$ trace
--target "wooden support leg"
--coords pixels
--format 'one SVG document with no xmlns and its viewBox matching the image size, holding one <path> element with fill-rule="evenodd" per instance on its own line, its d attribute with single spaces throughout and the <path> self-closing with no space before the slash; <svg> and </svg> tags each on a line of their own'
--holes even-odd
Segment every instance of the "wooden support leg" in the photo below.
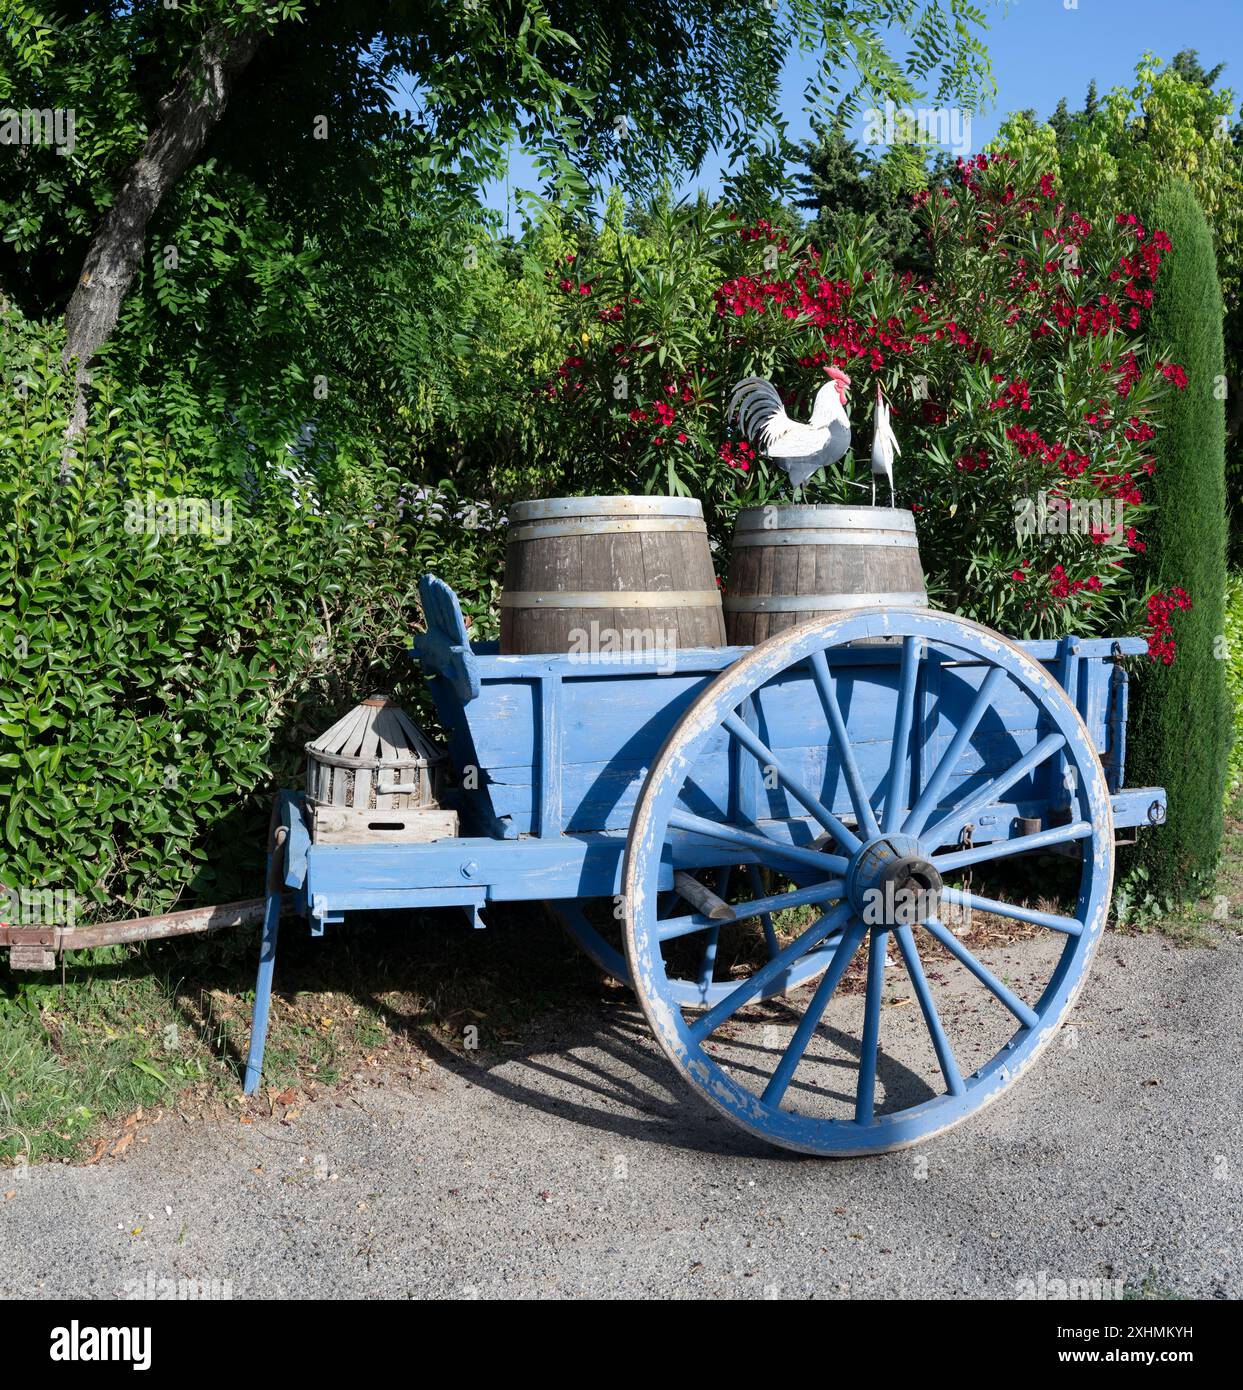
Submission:
<svg viewBox="0 0 1243 1390">
<path fill-rule="evenodd" d="M 254 1095 L 259 1087 L 269 1019 L 271 994 L 282 900 L 281 885 L 284 857 L 284 843 L 288 831 L 280 826 L 275 832 L 268 858 L 267 889 L 259 966 L 257 975 L 250 1044 L 243 1091 L 248 1095 Z"/>
</svg>

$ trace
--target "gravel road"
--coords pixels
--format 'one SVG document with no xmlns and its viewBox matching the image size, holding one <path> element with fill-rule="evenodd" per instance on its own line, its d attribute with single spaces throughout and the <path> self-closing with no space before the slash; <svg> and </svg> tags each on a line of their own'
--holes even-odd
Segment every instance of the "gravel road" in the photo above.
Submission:
<svg viewBox="0 0 1243 1390">
<path fill-rule="evenodd" d="M 1011 1093 L 975 1119 L 923 1148 L 881 1157 L 836 1163 L 782 1154 L 740 1135 L 687 1094 L 629 1005 L 584 1013 L 571 1036 L 542 1033 L 485 1066 L 437 1055 L 424 1073 L 372 1075 L 306 1106 L 294 1119 L 160 1121 L 123 1155 L 92 1166 L 43 1165 L 0 1193 L 0 1297 L 116 1297 L 174 1289 L 246 1297 L 1002 1297 L 1059 1290 L 1054 1280 L 1102 1280 L 1102 1292 L 1243 1296 L 1243 1052 L 1240 1048 L 1243 942 L 1225 939 L 1217 950 L 1179 949 L 1155 935 L 1106 938 L 1073 1018 L 1075 1046 L 1055 1045 Z"/>
</svg>

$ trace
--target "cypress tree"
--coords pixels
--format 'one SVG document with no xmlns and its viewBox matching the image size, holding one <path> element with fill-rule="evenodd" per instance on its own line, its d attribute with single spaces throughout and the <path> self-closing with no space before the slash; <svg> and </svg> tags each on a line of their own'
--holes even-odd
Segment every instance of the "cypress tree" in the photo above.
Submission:
<svg viewBox="0 0 1243 1390">
<path fill-rule="evenodd" d="M 1153 590 L 1185 589 L 1193 606 L 1174 617 L 1175 658 L 1170 665 L 1146 664 L 1132 690 L 1127 780 L 1130 785 L 1163 785 L 1168 793 L 1167 825 L 1141 838 L 1138 860 L 1147 870 L 1149 891 L 1164 899 L 1183 897 L 1203 886 L 1216 865 L 1223 829 L 1223 798 L 1232 722 L 1225 683 L 1224 605 L 1226 536 L 1223 305 L 1210 229 L 1189 185 L 1181 178 L 1156 191 L 1147 210 L 1146 226 L 1163 230 L 1173 243 L 1160 268 L 1149 325 L 1149 342 L 1187 372 L 1187 389 L 1171 391 L 1163 401 L 1163 426 L 1154 442 L 1155 473 L 1149 487 L 1157 512 L 1147 531 L 1147 580 Z"/>
</svg>

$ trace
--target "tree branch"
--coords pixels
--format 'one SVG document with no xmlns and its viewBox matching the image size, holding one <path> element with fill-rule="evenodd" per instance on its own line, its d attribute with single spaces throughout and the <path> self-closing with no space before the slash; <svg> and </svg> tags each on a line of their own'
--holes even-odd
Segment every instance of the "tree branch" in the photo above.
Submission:
<svg viewBox="0 0 1243 1390">
<path fill-rule="evenodd" d="M 81 435 L 86 425 L 90 364 L 116 327 L 122 305 L 141 264 L 148 223 L 167 193 L 199 154 L 224 111 L 236 80 L 254 56 L 261 34 L 256 28 L 227 32 L 218 26 L 209 30 L 170 94 L 159 104 L 163 120 L 153 131 L 126 174 L 87 251 L 80 276 L 65 314 L 67 336 L 62 358 L 66 366 L 77 360 L 75 402 L 66 435 L 69 442 Z"/>
</svg>

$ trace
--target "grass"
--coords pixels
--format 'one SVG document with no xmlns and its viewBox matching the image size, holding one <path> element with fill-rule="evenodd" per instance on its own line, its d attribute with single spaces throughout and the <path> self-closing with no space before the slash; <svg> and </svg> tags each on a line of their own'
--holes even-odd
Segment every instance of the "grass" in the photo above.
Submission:
<svg viewBox="0 0 1243 1390">
<path fill-rule="evenodd" d="M 67 957 L 64 977 L 0 969 L 0 1164 L 101 1156 L 141 1120 L 171 1108 L 181 1112 L 270 1110 L 273 1095 L 291 1105 L 294 1093 L 316 1094 L 373 1065 L 425 1067 L 427 1053 L 476 1046 L 485 1055 L 515 1041 L 534 1016 L 554 1023 L 608 993 L 593 966 L 540 908 L 494 914 L 494 926 L 475 932 L 457 914 L 373 914 L 313 940 L 297 921 L 283 926 L 261 1097 L 240 1096 L 257 957 L 257 928 L 197 941 L 114 948 Z"/>
<path fill-rule="evenodd" d="M 0 1163 L 96 1158 L 123 1144 L 142 1121 L 163 1111 L 250 1113 L 318 1094 L 373 1066 L 426 1070 L 428 1054 L 463 1053 L 474 1044 L 485 1059 L 520 1040 L 536 1019 L 553 1037 L 590 1003 L 626 998 L 620 988 L 605 982 L 553 920 L 536 907 L 494 912 L 492 926 L 476 932 L 458 914 L 370 914 L 314 940 L 297 921 L 283 925 L 262 1096 L 247 1101 L 240 1093 L 257 956 L 257 928 L 193 940 L 80 953 L 66 960 L 65 975 L 10 971 L 0 964 Z M 1197 902 L 1126 924 L 1127 931 L 1159 930 L 1184 945 L 1212 947 L 1224 933 L 1243 931 L 1243 804 L 1241 798 L 1227 818 L 1223 858 L 1213 889 Z M 1040 901 L 1048 887 L 1048 867 L 1015 864 L 1008 887 L 1015 897 Z M 971 938 L 1006 928 L 1011 936 L 1035 930 L 975 913 Z M 810 909 L 781 914 L 776 925 L 783 939 L 808 924 Z M 757 941 L 739 942 L 737 965 L 756 955 Z M 991 891 L 977 875 L 977 890 Z"/>
</svg>

